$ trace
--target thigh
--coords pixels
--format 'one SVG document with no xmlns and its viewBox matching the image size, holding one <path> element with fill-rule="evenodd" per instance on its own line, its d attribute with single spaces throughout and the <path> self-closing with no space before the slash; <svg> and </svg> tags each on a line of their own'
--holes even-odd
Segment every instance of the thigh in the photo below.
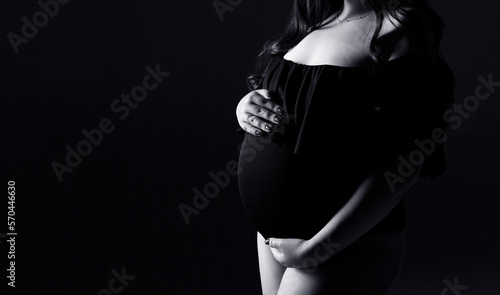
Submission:
<svg viewBox="0 0 500 295">
<path fill-rule="evenodd" d="M 309 269 L 287 268 L 282 278 L 277 295 L 303 295 L 324 294 L 322 293 L 326 286 L 326 281 L 325 274 L 322 270 L 316 269 Z"/>
<path fill-rule="evenodd" d="M 263 295 L 276 295 L 278 291 L 280 284 L 281 280 L 286 269 L 286 267 L 282 266 L 274 257 L 271 252 L 269 246 L 265 244 L 265 241 L 263 237 L 260 233 L 257 233 L 257 244 L 259 263 L 259 268 Z"/>
</svg>

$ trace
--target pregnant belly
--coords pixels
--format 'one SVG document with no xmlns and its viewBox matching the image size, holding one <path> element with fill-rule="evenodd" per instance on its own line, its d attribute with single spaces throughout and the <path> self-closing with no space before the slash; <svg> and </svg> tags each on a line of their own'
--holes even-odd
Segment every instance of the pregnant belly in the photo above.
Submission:
<svg viewBox="0 0 500 295">
<path fill-rule="evenodd" d="M 303 154 L 294 154 L 292 146 L 277 144 L 265 138 L 246 135 L 241 148 L 239 162 L 240 173 L 238 177 L 240 194 L 243 207 L 250 221 L 264 237 L 299 238 L 307 239 L 311 237 L 325 225 L 345 202 L 353 190 L 353 178 L 333 176 L 342 169 L 334 165 L 339 163 L 330 155 L 309 153 Z"/>
</svg>

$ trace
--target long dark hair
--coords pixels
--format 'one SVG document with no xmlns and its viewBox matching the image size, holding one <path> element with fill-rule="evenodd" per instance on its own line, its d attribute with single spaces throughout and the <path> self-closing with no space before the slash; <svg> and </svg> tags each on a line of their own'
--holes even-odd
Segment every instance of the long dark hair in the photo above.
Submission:
<svg viewBox="0 0 500 295">
<path fill-rule="evenodd" d="M 445 94 L 448 98 L 453 96 L 454 80 L 452 72 L 443 57 L 439 49 L 445 26 L 440 17 L 431 9 L 426 0 L 361 0 L 365 8 L 374 10 L 376 14 L 376 27 L 370 45 L 371 57 L 371 63 L 382 68 L 389 57 L 386 51 L 390 51 L 391 45 L 394 41 L 392 37 L 385 38 L 379 38 L 384 20 L 388 15 L 395 20 L 394 24 L 400 32 L 404 32 L 413 36 L 419 44 L 424 44 L 425 36 L 423 30 L 415 28 L 408 22 L 409 16 L 413 11 L 420 11 L 425 13 L 431 22 L 434 45 L 434 54 L 437 58 L 436 62 L 442 70 L 445 84 Z M 278 54 L 284 54 L 300 42 L 309 33 L 327 24 L 326 20 L 333 15 L 341 11 L 343 4 L 343 0 L 294 0 L 291 14 L 287 25 L 283 33 L 270 39 L 263 47 L 257 57 L 255 71 L 247 78 L 249 88 L 253 90 L 259 87 L 262 76 L 269 62 L 270 56 Z M 450 98 L 447 104 L 451 104 Z"/>
</svg>

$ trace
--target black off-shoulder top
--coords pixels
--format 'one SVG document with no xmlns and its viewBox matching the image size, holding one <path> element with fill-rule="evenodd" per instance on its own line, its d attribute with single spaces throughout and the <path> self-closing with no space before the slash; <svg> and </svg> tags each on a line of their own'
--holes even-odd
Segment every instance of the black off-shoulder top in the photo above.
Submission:
<svg viewBox="0 0 500 295">
<path fill-rule="evenodd" d="M 389 159 L 398 158 L 402 163 L 403 172 L 413 163 L 423 163 L 420 175 L 434 177 L 445 171 L 445 161 L 442 142 L 444 126 L 443 116 L 445 101 L 440 69 L 425 57 L 417 55 L 407 55 L 388 61 L 384 67 L 365 66 L 349 67 L 330 65 L 303 65 L 285 59 L 280 55 L 274 55 L 260 82 L 259 88 L 271 90 L 273 102 L 282 105 L 289 120 L 283 132 L 261 138 L 246 134 L 240 153 L 239 187 L 243 205 L 251 221 L 263 236 L 309 238 L 325 225 L 328 221 L 352 195 L 361 182 L 370 174 L 384 168 Z M 379 229 L 401 228 L 404 224 L 403 205 L 399 205 L 375 228 Z M 408 160 L 402 156 L 412 151 Z M 398 171 L 390 171 L 395 176 L 401 176 Z"/>
</svg>

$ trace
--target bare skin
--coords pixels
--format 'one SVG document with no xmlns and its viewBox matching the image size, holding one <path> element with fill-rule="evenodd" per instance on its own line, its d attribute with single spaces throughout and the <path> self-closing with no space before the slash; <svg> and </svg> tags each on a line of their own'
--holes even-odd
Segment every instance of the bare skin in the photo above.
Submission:
<svg viewBox="0 0 500 295">
<path fill-rule="evenodd" d="M 271 94 L 267 89 L 261 89 L 259 90 L 251 91 L 244 97 L 240 101 L 236 109 L 237 120 L 244 131 L 256 136 L 261 136 L 265 133 L 271 133 L 276 129 L 278 125 L 282 124 L 286 119 L 283 112 L 283 108 L 270 100 Z"/>
<path fill-rule="evenodd" d="M 271 251 L 269 246 L 265 244 L 265 241 L 263 237 L 260 233 L 257 233 L 257 243 L 259 266 L 260 275 L 262 288 L 265 295 L 270 294 L 277 294 L 279 289 L 282 278 L 287 268 L 279 263 L 274 257 Z"/>
<path fill-rule="evenodd" d="M 343 249 L 369 230 L 372 226 L 385 217 L 400 200 L 406 191 L 413 186 L 419 175 L 418 170 L 395 191 L 390 191 L 383 176 L 383 171 L 394 170 L 397 160 L 381 168 L 380 172 L 372 174 L 364 181 L 348 203 L 338 212 L 322 230 L 309 240 L 270 238 L 269 245 L 265 245 L 263 238 L 259 233 L 257 239 L 260 271 L 263 295 L 311 295 L 321 291 L 322 286 L 327 280 L 328 271 L 319 266 L 314 272 L 307 271 L 302 262 L 309 257 L 317 257 L 317 250 L 320 244 L 332 237 L 341 245 L 337 251 Z M 284 58 L 296 63 L 308 65 L 334 65 L 348 67 L 354 67 L 362 65 L 370 54 L 369 46 L 375 26 L 375 16 L 373 14 L 352 22 L 339 22 L 335 19 L 322 28 L 311 33 L 285 55 Z M 239 101 L 236 112 L 239 124 L 245 131 L 256 136 L 272 132 L 286 120 L 281 107 L 268 99 L 273 94 L 263 88 L 249 93 Z M 344 9 L 338 17 L 342 20 L 351 19 L 370 14 L 355 0 L 344 0 Z M 390 59 L 406 55 L 410 50 L 410 41 L 404 37 L 396 45 Z M 386 18 L 381 35 L 389 33 L 396 27 Z M 308 267 L 321 265 L 323 261 L 316 259 L 316 265 L 308 265 Z"/>
</svg>

